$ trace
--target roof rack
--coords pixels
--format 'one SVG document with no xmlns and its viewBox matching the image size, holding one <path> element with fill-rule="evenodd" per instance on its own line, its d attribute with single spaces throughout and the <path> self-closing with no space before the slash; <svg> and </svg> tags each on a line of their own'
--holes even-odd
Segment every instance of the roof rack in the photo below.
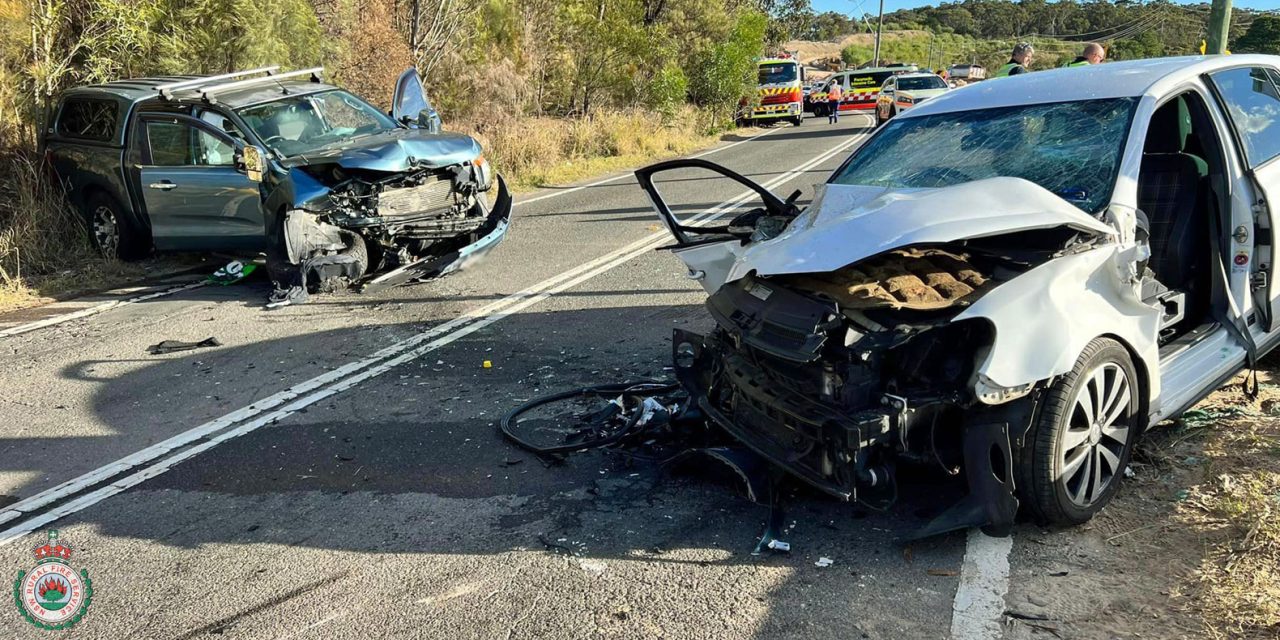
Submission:
<svg viewBox="0 0 1280 640">
<path fill-rule="evenodd" d="M 300 77 L 305 75 L 309 76 L 311 82 L 320 82 L 320 75 L 323 71 L 323 67 L 314 67 L 280 74 L 270 75 L 262 77 L 245 79 L 216 85 L 199 87 L 203 100 L 210 103 L 216 102 L 216 93 L 240 89 L 287 79 Z"/>
<path fill-rule="evenodd" d="M 263 73 L 270 75 L 281 68 L 277 65 L 218 75 L 201 77 L 158 85 L 155 87 L 163 99 L 172 99 L 175 90 L 196 88 L 200 85 L 213 81 L 225 80 Z"/>
</svg>

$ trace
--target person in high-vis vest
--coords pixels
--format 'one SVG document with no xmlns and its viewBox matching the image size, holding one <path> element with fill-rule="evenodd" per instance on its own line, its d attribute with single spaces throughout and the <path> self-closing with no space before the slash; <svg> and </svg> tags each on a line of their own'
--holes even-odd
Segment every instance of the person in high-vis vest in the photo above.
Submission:
<svg viewBox="0 0 1280 640">
<path fill-rule="evenodd" d="M 994 77 L 1003 77 L 1021 74 L 1028 72 L 1027 67 L 1031 62 L 1034 51 L 1031 44 L 1023 42 L 1016 44 L 1012 51 L 1011 57 L 1010 61 L 1001 67 L 996 73 Z"/>
<path fill-rule="evenodd" d="M 1105 50 L 1100 44 L 1094 43 L 1087 43 L 1083 50 L 1081 55 L 1076 57 L 1074 60 L 1062 65 L 1062 67 L 1075 67 L 1100 64 L 1105 58 Z"/>
<path fill-rule="evenodd" d="M 841 82 L 839 78 L 835 78 L 831 83 L 827 93 L 828 107 L 828 123 L 833 124 L 838 123 L 839 108 L 842 97 Z"/>
</svg>

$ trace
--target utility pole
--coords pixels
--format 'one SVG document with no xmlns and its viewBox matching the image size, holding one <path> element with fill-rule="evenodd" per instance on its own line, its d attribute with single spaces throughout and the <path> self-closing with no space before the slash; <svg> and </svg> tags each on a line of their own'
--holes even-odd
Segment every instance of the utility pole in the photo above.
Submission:
<svg viewBox="0 0 1280 640">
<path fill-rule="evenodd" d="M 1223 54 L 1226 50 L 1229 31 L 1231 20 L 1232 0 L 1212 0 L 1207 37 L 1206 54 Z"/>
<path fill-rule="evenodd" d="M 879 5 L 879 16 L 876 31 L 873 66 L 878 68 L 880 65 L 880 51 L 883 22 L 883 18 L 884 0 L 880 0 Z"/>
</svg>

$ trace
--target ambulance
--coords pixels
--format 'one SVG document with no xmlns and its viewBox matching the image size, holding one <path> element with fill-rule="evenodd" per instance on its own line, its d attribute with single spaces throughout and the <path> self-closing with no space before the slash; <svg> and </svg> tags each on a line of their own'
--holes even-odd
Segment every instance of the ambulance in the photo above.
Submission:
<svg viewBox="0 0 1280 640">
<path fill-rule="evenodd" d="M 812 93 L 810 97 L 816 117 L 827 117 L 830 106 L 827 100 L 827 93 L 832 83 L 841 83 L 842 99 L 839 106 L 840 113 L 864 112 L 870 114 L 875 110 L 881 87 L 888 78 L 895 75 L 919 70 L 916 65 L 898 65 L 896 66 L 846 70 L 835 74 L 818 90 Z"/>
<path fill-rule="evenodd" d="M 740 118 L 749 124 L 755 121 L 784 119 L 797 126 L 801 126 L 803 119 L 803 85 L 805 78 L 804 68 L 796 58 L 785 54 L 778 57 L 765 58 L 758 60 L 758 81 L 757 85 L 758 103 L 753 105 L 745 104 Z"/>
</svg>

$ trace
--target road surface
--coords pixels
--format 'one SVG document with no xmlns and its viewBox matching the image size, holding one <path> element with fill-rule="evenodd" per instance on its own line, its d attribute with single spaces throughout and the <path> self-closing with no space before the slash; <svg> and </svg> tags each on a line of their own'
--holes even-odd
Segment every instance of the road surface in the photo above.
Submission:
<svg viewBox="0 0 1280 640">
<path fill-rule="evenodd" d="M 665 375 L 672 327 L 707 328 L 702 294 L 671 255 L 654 249 L 667 241 L 635 180 L 625 174 L 607 182 L 540 191 L 517 199 L 511 235 L 482 265 L 441 280 L 372 294 L 321 295 L 308 304 L 271 311 L 262 308 L 269 286 L 260 280 L 229 287 L 184 287 L 181 279 L 102 303 L 80 304 L 69 320 L 52 311 L 41 325 L 0 324 L 0 565 L 12 575 L 33 565 L 32 550 L 53 527 L 76 549 L 71 565 L 90 571 L 95 595 L 88 613 L 68 638 L 940 638 L 997 636 L 1007 550 L 974 549 L 964 532 L 907 545 L 902 539 L 939 507 L 926 489 L 883 514 L 809 494 L 790 507 L 790 555 L 750 555 L 768 513 L 716 478 L 680 470 L 659 470 L 588 452 L 552 468 L 502 441 L 494 426 L 501 413 L 536 395 L 600 382 Z M 849 117 L 834 127 L 815 120 L 748 140 L 729 140 L 705 155 L 785 195 L 800 188 L 803 201 L 870 131 L 868 118 Z M 742 187 L 704 172 L 669 173 L 659 188 L 691 216 L 739 199 Z M 146 348 L 163 340 L 196 341 L 215 336 L 224 346 L 168 355 L 149 355 Z M 9 605 L 0 605 L 0 637 L 42 637 Z"/>
</svg>

